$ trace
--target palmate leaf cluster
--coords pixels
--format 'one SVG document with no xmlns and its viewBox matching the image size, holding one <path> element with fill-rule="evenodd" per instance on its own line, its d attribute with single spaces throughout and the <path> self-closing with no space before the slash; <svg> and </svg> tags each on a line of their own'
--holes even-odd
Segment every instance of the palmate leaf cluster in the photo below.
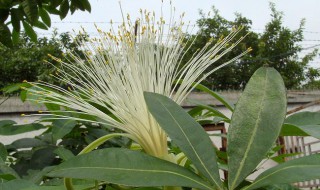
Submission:
<svg viewBox="0 0 320 190">
<path fill-rule="evenodd" d="M 86 11 L 91 12 L 91 6 L 88 0 L 56 0 L 52 1 L 48 0 L 0 0 L 0 43 L 8 47 L 11 47 L 19 41 L 19 34 L 23 29 L 33 42 L 37 42 L 37 35 L 33 28 L 36 27 L 40 29 L 47 30 L 51 27 L 51 20 L 50 15 L 59 15 L 61 20 L 65 18 L 69 12 L 72 14 L 77 10 Z M 10 30 L 10 24 L 13 27 Z"/>
<path fill-rule="evenodd" d="M 218 65 L 226 60 L 228 60 L 243 51 L 249 47 L 253 48 L 251 52 L 222 70 L 210 76 L 202 83 L 211 89 L 222 90 L 235 89 L 233 90 L 243 89 L 255 70 L 266 64 L 273 67 L 278 70 L 283 78 L 287 89 L 297 89 L 302 87 L 317 88 L 319 73 L 318 69 L 311 68 L 308 64 L 316 57 L 318 52 L 315 48 L 308 54 L 301 58 L 301 52 L 304 50 L 301 45 L 304 39 L 304 26 L 305 20 L 302 19 L 298 28 L 294 30 L 287 28 L 283 23 L 283 13 L 276 10 L 275 4 L 270 4 L 271 16 L 270 21 L 266 24 L 264 29 L 258 30 L 252 27 L 252 21 L 237 12 L 234 20 L 228 20 L 224 18 L 219 14 L 218 10 L 213 7 L 213 13 L 209 16 L 201 12 L 201 18 L 197 21 L 200 31 L 200 35 L 190 35 L 185 39 L 195 39 L 194 43 L 184 60 L 188 60 L 197 49 L 200 48 L 211 38 L 218 41 L 220 36 L 226 36 L 230 31 L 233 26 L 243 26 L 242 35 L 249 33 L 245 38 L 232 52 L 216 63 Z M 209 70 L 217 66 L 213 65 Z"/>
</svg>

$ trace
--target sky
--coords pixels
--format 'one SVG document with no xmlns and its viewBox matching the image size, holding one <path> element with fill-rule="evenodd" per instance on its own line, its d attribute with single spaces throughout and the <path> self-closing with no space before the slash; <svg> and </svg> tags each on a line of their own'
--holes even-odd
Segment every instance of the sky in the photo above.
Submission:
<svg viewBox="0 0 320 190">
<path fill-rule="evenodd" d="M 284 12 L 283 21 L 283 25 L 293 30 L 298 28 L 300 23 L 301 19 L 306 18 L 305 31 L 305 40 L 301 43 L 304 48 L 315 46 L 320 44 L 320 0 L 307 0 L 303 1 L 297 0 L 187 0 L 172 0 L 172 5 L 176 8 L 176 17 L 185 11 L 185 22 L 190 21 L 193 25 L 199 17 L 199 9 L 206 13 L 210 11 L 213 5 L 218 10 L 221 16 L 229 20 L 233 20 L 236 12 L 252 20 L 252 29 L 256 32 L 262 32 L 266 23 L 271 19 L 270 15 L 269 2 L 275 3 L 277 10 Z M 101 29 L 109 30 L 110 26 L 110 19 L 114 22 L 121 22 L 122 18 L 120 9 L 119 0 L 90 0 L 92 9 L 91 13 L 78 11 L 72 15 L 68 15 L 62 22 L 57 16 L 52 16 L 52 28 L 57 28 L 59 32 L 65 32 L 74 30 L 78 31 L 82 25 L 90 35 L 95 35 L 96 31 L 94 25 L 95 22 Z M 161 0 L 121 0 L 121 6 L 125 16 L 128 12 L 132 19 L 138 18 L 140 8 L 155 12 L 159 16 L 162 8 L 163 16 L 168 18 L 170 14 L 170 0 L 165 0 L 161 4 Z M 320 67 L 320 58 L 318 55 L 317 59 L 312 62 L 313 66 Z M 39 36 L 52 33 L 49 31 L 39 30 Z M 310 52 L 313 48 L 304 51 L 304 53 Z"/>
</svg>

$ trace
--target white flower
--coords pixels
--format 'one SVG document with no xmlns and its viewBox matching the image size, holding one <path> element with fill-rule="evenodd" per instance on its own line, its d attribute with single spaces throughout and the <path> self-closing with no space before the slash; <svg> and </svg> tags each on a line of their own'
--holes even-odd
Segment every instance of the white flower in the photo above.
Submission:
<svg viewBox="0 0 320 190">
<path fill-rule="evenodd" d="M 167 136 L 149 112 L 145 103 L 143 91 L 154 92 L 170 97 L 180 105 L 193 88 L 191 84 L 201 82 L 204 78 L 218 69 L 242 56 L 242 54 L 212 70 L 202 75 L 206 69 L 240 42 L 242 38 L 229 47 L 227 43 L 238 34 L 239 30 L 235 29 L 226 37 L 213 46 L 211 40 L 188 61 L 185 65 L 181 65 L 181 61 L 187 48 L 183 42 L 184 37 L 182 17 L 178 23 L 172 21 L 168 24 L 161 18 L 157 22 L 155 16 L 145 11 L 141 11 L 141 17 L 136 23 L 131 21 L 129 17 L 119 28 L 117 32 L 113 30 L 106 32 L 98 30 L 101 38 L 82 43 L 86 59 L 82 60 L 77 56 L 71 53 L 68 54 L 71 58 L 67 64 L 56 58 L 63 66 L 55 77 L 71 86 L 71 90 L 67 90 L 61 87 L 42 82 L 31 83 L 37 87 L 29 90 L 38 93 L 38 97 L 30 100 L 42 103 L 53 103 L 77 111 L 68 111 L 98 117 L 100 122 L 122 130 L 130 135 L 133 140 L 140 144 L 146 153 L 162 158 L 166 157 L 168 153 L 167 142 Z M 107 109 L 110 113 L 101 112 L 101 107 Z M 180 84 L 175 83 L 182 80 Z"/>
</svg>

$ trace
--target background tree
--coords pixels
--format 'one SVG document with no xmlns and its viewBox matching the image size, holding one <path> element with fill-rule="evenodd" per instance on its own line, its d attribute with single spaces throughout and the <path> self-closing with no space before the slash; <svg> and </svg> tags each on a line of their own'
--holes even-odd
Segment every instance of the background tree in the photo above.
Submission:
<svg viewBox="0 0 320 190">
<path fill-rule="evenodd" d="M 24 80 L 30 81 L 34 81 L 41 80 L 51 82 L 56 82 L 50 77 L 50 73 L 54 72 L 55 68 L 51 64 L 45 63 L 44 59 L 45 60 L 53 64 L 58 64 L 47 55 L 49 54 L 63 60 L 66 59 L 63 54 L 65 51 L 65 49 L 69 49 L 81 56 L 81 53 L 79 45 L 76 41 L 77 38 L 87 36 L 81 36 L 79 35 L 73 38 L 67 33 L 63 33 L 59 35 L 57 32 L 54 32 L 51 38 L 43 37 L 38 39 L 38 41 L 34 42 L 25 34 L 21 36 L 16 44 L 11 48 L 1 45 L 0 46 L 0 89 L 5 86 L 8 85 L 21 82 Z"/>
<path fill-rule="evenodd" d="M 298 43 L 303 41 L 303 29 L 305 21 L 301 19 L 299 28 L 295 30 L 291 30 L 283 25 L 282 19 L 283 13 L 276 10 L 275 5 L 270 2 L 271 16 L 271 20 L 266 25 L 263 33 L 259 34 L 251 30 L 252 21 L 240 14 L 235 14 L 236 18 L 232 21 L 227 20 L 219 15 L 219 11 L 213 8 L 213 17 L 207 17 L 201 12 L 201 18 L 197 21 L 200 31 L 198 35 L 188 35 L 186 40 L 192 41 L 195 37 L 195 43 L 191 48 L 186 57 L 187 60 L 199 47 L 203 47 L 206 42 L 211 38 L 218 41 L 220 36 L 225 36 L 230 32 L 230 28 L 242 26 L 243 30 L 241 31 L 240 36 L 247 35 L 245 39 L 227 55 L 218 61 L 213 67 L 219 65 L 244 51 L 249 47 L 254 50 L 234 63 L 233 63 L 214 73 L 204 81 L 205 85 L 214 89 L 222 90 L 229 89 L 241 89 L 244 87 L 255 70 L 265 64 L 267 64 L 277 69 L 281 74 L 284 79 L 285 84 L 288 89 L 297 88 L 301 87 L 305 80 L 308 68 L 308 64 L 317 54 L 317 49 L 300 59 L 298 57 L 299 53 L 304 49 Z M 313 70 L 313 72 L 318 72 L 318 70 Z M 313 76 L 319 75 L 314 73 Z M 318 78 L 314 77 L 314 81 Z"/>
<path fill-rule="evenodd" d="M 21 22 L 25 32 L 34 43 L 37 39 L 37 35 L 33 29 L 35 27 L 46 30 L 51 27 L 51 23 L 50 14 L 60 15 L 62 21 L 70 11 L 72 15 L 76 10 L 86 11 L 91 12 L 91 8 L 90 4 L 88 0 L 26 0 L 0 0 L 0 43 L 4 44 L 5 46 L 12 47 L 14 43 L 17 43 L 19 38 L 19 34 L 21 30 Z M 10 30 L 9 25 L 12 25 L 12 30 Z"/>
</svg>

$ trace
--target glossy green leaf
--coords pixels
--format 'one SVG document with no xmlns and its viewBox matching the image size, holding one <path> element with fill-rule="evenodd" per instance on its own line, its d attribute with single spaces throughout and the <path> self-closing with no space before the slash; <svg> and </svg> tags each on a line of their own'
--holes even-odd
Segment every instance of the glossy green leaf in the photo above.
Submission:
<svg viewBox="0 0 320 190">
<path fill-rule="evenodd" d="M 3 23 L 0 23 L 0 43 L 1 43 L 6 46 L 8 47 L 12 47 L 13 45 L 11 37 L 11 33 L 9 28 L 8 27 L 8 26 Z"/>
<path fill-rule="evenodd" d="M 33 24 L 37 21 L 39 16 L 38 14 L 38 10 L 37 1 L 31 0 L 23 0 L 21 3 L 21 4 L 23 8 L 23 10 L 28 19 L 31 24 Z"/>
<path fill-rule="evenodd" d="M 255 72 L 249 81 L 237 104 L 231 119 L 228 135 L 228 149 L 227 147 L 229 169 L 228 180 L 229 189 L 231 190 L 236 188 L 256 167 L 272 147 L 280 132 L 286 113 L 286 92 L 284 84 L 280 75 L 274 68 L 262 67 Z"/>
<path fill-rule="evenodd" d="M 44 23 L 49 27 L 51 27 L 51 19 L 48 13 L 44 8 L 40 8 L 39 10 L 39 14 L 43 22 Z"/>
<path fill-rule="evenodd" d="M 91 179 L 110 182 L 108 183 L 120 184 L 128 186 L 144 187 L 151 186 L 181 186 L 192 187 L 202 189 L 211 189 L 212 187 L 205 181 L 185 168 L 164 160 L 153 157 L 143 153 L 126 149 L 114 148 L 110 148 L 106 149 L 98 150 L 92 152 L 74 157 L 60 165 L 47 175 L 51 177 L 62 177 L 84 179 Z"/>
<path fill-rule="evenodd" d="M 60 13 L 60 18 L 61 20 L 65 18 L 67 15 L 69 11 L 69 1 L 67 0 L 63 0 L 61 4 L 59 9 Z"/>
<path fill-rule="evenodd" d="M 37 35 L 36 33 L 30 25 L 25 21 L 23 21 L 23 23 L 24 29 L 26 34 L 30 37 L 31 41 L 36 42 L 37 40 Z"/>
<path fill-rule="evenodd" d="M 242 190 L 247 190 L 256 189 L 265 186 L 275 184 L 287 184 L 315 179 L 318 179 L 320 176 L 320 154 L 314 154 L 314 155 L 302 157 L 297 159 L 291 160 L 267 170 L 259 175 L 252 184 Z"/>
<path fill-rule="evenodd" d="M 166 132 L 173 141 L 185 154 L 192 162 L 195 166 L 210 182 L 216 186 L 221 189 L 222 185 L 218 171 L 217 158 L 214 147 L 208 135 L 204 130 L 201 125 L 196 122 L 189 114 L 173 101 L 169 98 L 165 96 L 155 93 L 145 92 L 144 94 L 147 105 L 149 110 L 154 117 L 160 125 Z"/>
<path fill-rule="evenodd" d="M 37 130 L 46 128 L 47 127 L 39 123 L 33 123 L 22 125 L 15 125 L 15 122 L 10 122 L 10 120 L 6 120 L 4 121 L 0 121 L 0 135 L 14 135 L 23 133 Z M 8 123 L 5 122 L 7 121 Z"/>
<path fill-rule="evenodd" d="M 52 124 L 52 133 L 54 140 L 57 140 L 62 138 L 66 135 L 71 132 L 74 127 L 76 126 L 77 122 L 73 120 L 59 119 L 61 120 L 55 120 Z"/>
</svg>

